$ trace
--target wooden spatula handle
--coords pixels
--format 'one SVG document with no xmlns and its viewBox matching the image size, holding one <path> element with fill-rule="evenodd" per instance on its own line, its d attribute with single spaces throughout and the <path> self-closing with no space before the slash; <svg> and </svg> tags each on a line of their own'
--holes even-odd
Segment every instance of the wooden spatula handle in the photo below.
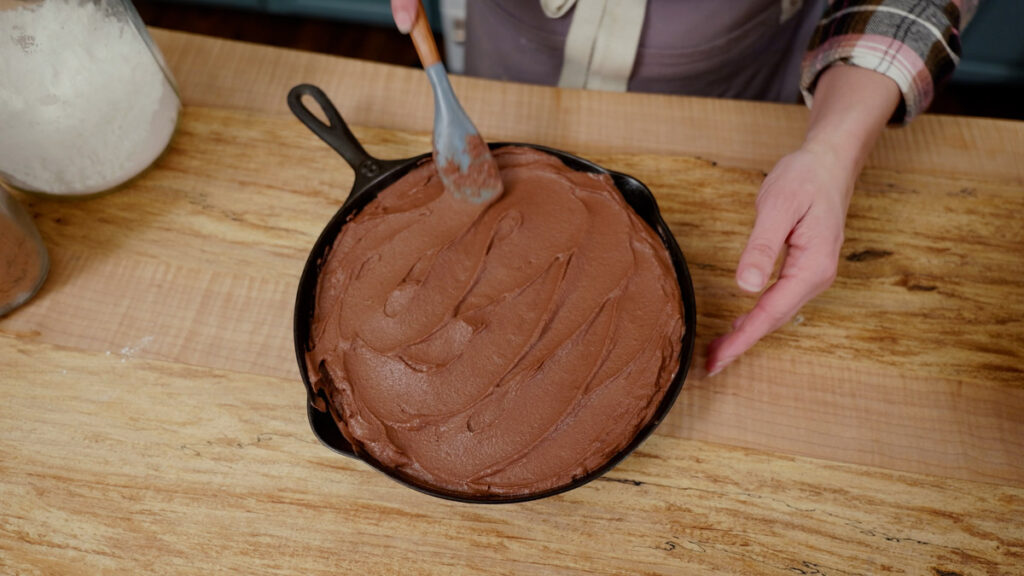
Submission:
<svg viewBox="0 0 1024 576">
<path fill-rule="evenodd" d="M 417 16 L 410 34 L 421 63 L 424 69 L 441 61 L 431 28 L 423 7 L 422 2 L 419 2 Z"/>
</svg>

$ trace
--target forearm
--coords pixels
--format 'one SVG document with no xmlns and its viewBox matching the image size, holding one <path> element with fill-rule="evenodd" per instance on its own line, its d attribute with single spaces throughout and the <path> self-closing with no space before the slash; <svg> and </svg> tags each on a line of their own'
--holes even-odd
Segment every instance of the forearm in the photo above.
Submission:
<svg viewBox="0 0 1024 576">
<path fill-rule="evenodd" d="M 859 173 L 877 138 L 887 124 L 900 101 L 900 90 L 896 83 L 885 75 L 855 66 L 834 65 L 822 73 L 818 81 L 805 142 L 805 146 L 820 149 L 831 155 L 854 177 Z"/>
</svg>

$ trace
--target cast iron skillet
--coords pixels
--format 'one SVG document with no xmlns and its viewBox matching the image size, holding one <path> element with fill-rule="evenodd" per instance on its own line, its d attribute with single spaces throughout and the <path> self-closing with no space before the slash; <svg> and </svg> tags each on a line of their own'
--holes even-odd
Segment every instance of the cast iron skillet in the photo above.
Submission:
<svg viewBox="0 0 1024 576">
<path fill-rule="evenodd" d="M 693 287 L 687 265 L 674 237 L 661 217 L 652 193 L 639 181 L 627 175 L 611 171 L 568 153 L 538 145 L 511 143 L 490 143 L 492 149 L 513 145 L 530 147 L 558 157 L 569 167 L 577 171 L 608 174 L 628 204 L 657 234 L 669 252 L 673 264 L 683 303 L 685 332 L 682 338 L 678 370 L 650 422 L 636 433 L 631 442 L 604 465 L 566 485 L 542 492 L 520 496 L 491 495 L 473 496 L 451 492 L 421 484 L 418 480 L 383 465 L 370 455 L 354 447 L 340 432 L 330 412 L 330 403 L 324 392 L 315 393 L 310 382 L 306 361 L 319 272 L 334 241 L 346 223 L 388 186 L 432 156 L 427 154 L 400 160 L 380 160 L 370 156 L 352 134 L 331 102 L 318 87 L 302 83 L 288 93 L 288 107 L 305 125 L 340 154 L 355 171 L 355 180 L 349 196 L 318 238 L 305 265 L 298 288 L 294 319 L 294 340 L 299 369 L 308 394 L 307 412 L 313 432 L 324 445 L 346 456 L 356 457 L 408 487 L 435 496 L 467 503 L 503 503 L 535 500 L 571 490 L 599 477 L 611 469 L 641 444 L 659 424 L 672 406 L 684 382 L 691 361 L 695 339 L 696 317 Z M 329 124 L 321 122 L 302 101 L 303 96 L 310 96 L 321 108 Z"/>
</svg>

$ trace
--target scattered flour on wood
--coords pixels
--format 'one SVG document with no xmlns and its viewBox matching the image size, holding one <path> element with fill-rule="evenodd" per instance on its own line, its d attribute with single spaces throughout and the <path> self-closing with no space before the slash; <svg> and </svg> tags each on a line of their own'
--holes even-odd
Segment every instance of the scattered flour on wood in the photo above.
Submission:
<svg viewBox="0 0 1024 576">
<path fill-rule="evenodd" d="M 154 337 L 152 336 L 147 336 L 140 339 L 137 343 L 123 347 L 120 351 L 121 359 L 122 363 L 131 358 L 135 355 L 135 353 L 149 345 L 153 341 Z"/>
</svg>

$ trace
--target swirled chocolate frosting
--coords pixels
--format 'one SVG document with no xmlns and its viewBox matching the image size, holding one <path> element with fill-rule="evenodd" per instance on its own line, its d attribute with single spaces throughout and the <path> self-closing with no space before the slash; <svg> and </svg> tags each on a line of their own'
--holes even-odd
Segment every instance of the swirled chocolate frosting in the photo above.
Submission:
<svg viewBox="0 0 1024 576">
<path fill-rule="evenodd" d="M 472 204 L 445 193 L 433 163 L 420 165 L 384 191 L 343 227 L 324 260 L 318 283 L 307 362 L 313 387 L 326 392 L 338 427 L 356 449 L 422 485 L 461 495 L 528 495 L 563 486 L 610 461 L 649 422 L 677 370 L 683 326 L 680 294 L 668 252 L 654 233 L 625 202 L 608 176 L 573 171 L 553 156 L 529 148 L 507 147 L 495 151 L 505 192 L 490 204 Z"/>
</svg>

